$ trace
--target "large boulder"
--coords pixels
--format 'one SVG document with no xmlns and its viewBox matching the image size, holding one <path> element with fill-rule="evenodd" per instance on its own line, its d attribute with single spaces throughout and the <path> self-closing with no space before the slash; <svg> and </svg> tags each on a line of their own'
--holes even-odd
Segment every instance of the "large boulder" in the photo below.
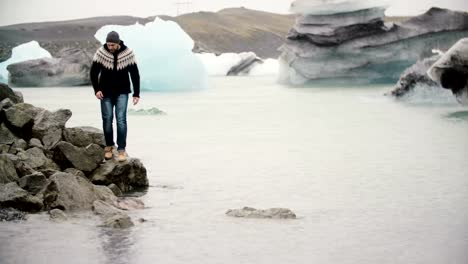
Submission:
<svg viewBox="0 0 468 264">
<path fill-rule="evenodd" d="M 30 138 L 34 121 L 33 117 L 29 114 L 13 106 L 9 108 L 1 111 L 4 116 L 5 121 L 8 126 L 14 133 L 22 138 L 26 138 L 26 139 Z"/>
<path fill-rule="evenodd" d="M 90 85 L 89 72 L 93 54 L 90 54 L 84 50 L 76 48 L 68 48 L 61 50 L 57 55 L 61 58 L 44 58 L 32 60 L 11 64 L 7 68 L 10 74 L 9 83 L 14 86 L 29 87 L 60 86 L 73 86 Z"/>
<path fill-rule="evenodd" d="M 102 130 L 93 127 L 85 126 L 80 127 L 64 128 L 63 135 L 64 141 L 68 142 L 76 146 L 81 147 L 86 147 L 91 144 L 96 144 L 101 146 L 105 146 L 104 135 Z"/>
<path fill-rule="evenodd" d="M 283 208 L 272 208 L 264 210 L 260 209 L 257 209 L 249 207 L 243 207 L 245 208 L 237 209 L 230 209 L 225 213 L 229 216 L 237 217 L 252 218 L 264 218 L 285 219 L 295 219 L 296 215 L 289 209 Z"/>
<path fill-rule="evenodd" d="M 305 0 L 296 0 L 293 4 L 293 9 L 300 13 L 294 26 L 290 31 L 284 44 L 280 49 L 282 53 L 279 59 L 280 65 L 280 81 L 292 84 L 298 85 L 315 80 L 352 80 L 362 83 L 374 82 L 395 83 L 403 71 L 417 61 L 430 55 L 432 48 L 447 49 L 460 38 L 468 36 L 468 13 L 436 8 L 432 8 L 425 13 L 405 21 L 394 23 L 384 23 L 385 8 L 373 1 L 360 1 L 354 5 L 350 1 L 319 3 L 312 3 Z M 309 8 L 296 8 L 303 4 Z"/>
<path fill-rule="evenodd" d="M 22 95 L 19 93 L 14 92 L 9 86 L 3 83 L 0 83 L 0 101 L 2 101 L 7 98 L 8 98 L 14 103 L 22 103 L 23 101 Z"/>
<path fill-rule="evenodd" d="M 89 146 L 80 148 L 73 145 L 73 144 L 64 141 L 60 141 L 56 146 L 55 151 L 56 154 L 54 159 L 63 167 L 68 168 L 72 166 L 73 167 L 86 173 L 92 172 L 102 162 L 104 154 L 104 150 L 99 146 L 95 144 L 90 144 Z"/>
<path fill-rule="evenodd" d="M 16 171 L 14 163 L 9 159 L 7 155 L 0 154 L 0 184 L 4 184 L 12 182 L 17 182 L 19 179 L 18 175 Z"/>
<path fill-rule="evenodd" d="M 107 202 L 112 203 L 116 197 L 109 198 L 109 196 L 102 194 L 102 190 L 98 189 L 88 180 L 82 177 L 69 174 L 67 173 L 59 172 L 49 177 L 49 182 L 43 193 L 44 201 L 44 205 L 47 210 L 56 209 L 60 209 L 65 211 L 88 210 L 92 209 L 93 203 L 97 200 L 103 200 Z"/>
<path fill-rule="evenodd" d="M 36 212 L 41 210 L 43 206 L 42 200 L 36 197 L 31 195 L 26 191 L 19 187 L 15 182 L 12 182 L 7 184 L 0 184 L 0 207 L 6 208 L 9 207 L 17 209 L 23 211 L 32 212 Z"/>
<path fill-rule="evenodd" d="M 30 193 L 34 195 L 38 194 L 47 184 L 47 178 L 42 173 L 38 172 L 22 177 L 19 181 L 19 186 Z"/>
<path fill-rule="evenodd" d="M 32 105 L 23 103 L 15 105 L 14 107 L 23 111 L 30 115 L 34 118 L 34 124 L 32 128 L 32 137 L 40 139 L 44 145 L 45 149 L 52 149 L 62 138 L 62 132 L 65 127 L 66 123 L 72 115 L 71 111 L 67 109 L 60 109 L 56 111 L 52 112 L 40 107 L 36 107 Z"/>
<path fill-rule="evenodd" d="M 48 164 L 50 163 L 50 160 L 47 158 L 42 150 L 36 147 L 27 150 L 18 155 L 21 159 L 24 162 L 32 168 L 35 169 L 39 168 L 43 168 Z"/>
<path fill-rule="evenodd" d="M 1 123 L 0 126 L 0 144 L 4 144 L 11 145 L 18 139 L 8 128 L 5 124 L 6 123 Z"/>
<path fill-rule="evenodd" d="M 144 187 L 148 187 L 148 181 L 146 168 L 143 165 L 140 160 L 131 158 L 124 162 L 120 162 L 115 160 L 109 160 L 94 171 L 90 176 L 91 181 L 96 184 L 103 185 L 109 185 L 113 183 L 118 186 L 118 188 L 124 192 L 130 191 L 136 188 Z"/>
</svg>

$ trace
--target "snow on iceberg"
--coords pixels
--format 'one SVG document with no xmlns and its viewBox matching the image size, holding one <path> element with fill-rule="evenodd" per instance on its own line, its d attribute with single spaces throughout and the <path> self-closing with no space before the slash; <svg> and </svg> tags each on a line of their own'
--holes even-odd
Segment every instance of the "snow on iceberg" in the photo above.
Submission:
<svg viewBox="0 0 468 264">
<path fill-rule="evenodd" d="M 44 58 L 52 58 L 51 54 L 46 50 L 41 47 L 37 41 L 32 41 L 25 43 L 13 48 L 12 50 L 12 54 L 11 58 L 1 63 L 0 64 L 0 81 L 1 81 L 6 83 L 8 79 L 8 75 L 7 66 L 12 64 L 29 60 Z"/>
<path fill-rule="evenodd" d="M 166 21 L 156 18 L 155 20 L 144 25 L 138 24 L 129 26 L 113 25 L 108 25 L 104 26 L 98 30 L 95 36 L 101 43 L 105 43 L 106 35 L 111 31 L 115 31 L 119 33 L 121 39 L 130 48 L 135 52 L 139 68 L 141 79 L 141 89 L 153 91 L 177 91 L 203 89 L 207 87 L 207 72 L 203 64 L 199 58 L 192 53 L 194 42 L 187 33 L 183 31 L 177 23 L 170 21 Z"/>
<path fill-rule="evenodd" d="M 211 53 L 206 53 L 196 54 L 201 60 L 205 66 L 210 76 L 244 75 L 247 76 L 270 75 L 274 75 L 278 74 L 278 70 L 279 64 L 277 60 L 273 59 L 268 59 L 263 61 L 256 56 L 254 52 L 244 52 L 240 53 L 225 53 L 218 55 Z M 239 70 L 238 67 L 244 65 L 245 67 Z M 257 60 L 252 60 L 252 58 L 257 58 Z"/>
</svg>

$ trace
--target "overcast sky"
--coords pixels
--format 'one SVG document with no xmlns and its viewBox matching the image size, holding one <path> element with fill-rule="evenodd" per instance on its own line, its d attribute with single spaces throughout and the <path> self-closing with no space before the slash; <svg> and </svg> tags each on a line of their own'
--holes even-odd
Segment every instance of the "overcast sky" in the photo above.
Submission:
<svg viewBox="0 0 468 264">
<path fill-rule="evenodd" d="M 141 17 L 164 14 L 174 16 L 177 12 L 181 13 L 194 12 L 202 10 L 207 11 L 217 11 L 223 8 L 244 6 L 248 8 L 278 13 L 289 13 L 289 7 L 292 0 L 97 0 L 78 0 L 74 1 L 62 0 L 0 0 L 0 25 L 6 25 L 30 22 L 35 22 L 65 20 L 98 16 L 125 15 L 129 15 Z M 423 12 L 432 6 L 436 6 L 459 10 L 468 11 L 468 0 L 394 0 L 387 11 L 387 15 L 415 15 Z M 184 4 L 176 5 L 177 2 L 181 3 L 187 2 L 190 4 Z"/>
</svg>

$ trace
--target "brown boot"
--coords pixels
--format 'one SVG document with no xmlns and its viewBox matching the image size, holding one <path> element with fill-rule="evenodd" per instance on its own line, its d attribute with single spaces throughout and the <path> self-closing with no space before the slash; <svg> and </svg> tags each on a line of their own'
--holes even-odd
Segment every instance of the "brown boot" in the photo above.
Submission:
<svg viewBox="0 0 468 264">
<path fill-rule="evenodd" d="M 118 160 L 119 162 L 123 162 L 127 160 L 127 155 L 125 150 L 120 150 L 118 153 Z"/>
<path fill-rule="evenodd" d="M 107 161 L 108 160 L 113 158 L 113 153 L 114 147 L 112 146 L 106 146 L 104 149 L 104 153 L 105 151 L 104 156 Z"/>
</svg>

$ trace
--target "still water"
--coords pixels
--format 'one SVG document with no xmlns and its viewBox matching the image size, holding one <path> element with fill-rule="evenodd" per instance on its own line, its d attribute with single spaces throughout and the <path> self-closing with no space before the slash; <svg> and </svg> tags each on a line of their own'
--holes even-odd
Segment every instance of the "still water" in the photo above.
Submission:
<svg viewBox="0 0 468 264">
<path fill-rule="evenodd" d="M 223 78 L 211 78 L 211 88 L 202 91 L 169 93 L 142 93 L 142 100 L 135 110 L 157 108 L 164 111 L 166 115 L 129 115 L 128 151 L 131 156 L 140 158 L 147 167 L 151 186 L 142 198 L 146 205 L 146 209 L 129 213 L 133 219 L 143 218 L 147 220 L 128 230 L 111 230 L 99 227 L 97 218 L 87 213 L 78 214 L 66 223 L 51 223 L 46 214 L 30 215 L 28 221 L 20 223 L 0 223 L 0 263 L 227 263 L 404 264 L 468 264 L 468 122 L 468 109 L 458 105 L 450 95 L 416 94 L 403 101 L 396 101 L 383 95 L 391 86 L 342 87 L 324 86 L 292 88 L 279 85 L 269 78 Z M 21 89 L 27 102 L 50 109 L 69 108 L 74 113 L 67 126 L 101 126 L 99 105 L 90 87 L 77 88 L 57 88 Z M 245 206 L 260 208 L 287 207 L 298 215 L 297 220 L 263 220 L 231 218 L 225 215 L 226 210 Z"/>
</svg>

